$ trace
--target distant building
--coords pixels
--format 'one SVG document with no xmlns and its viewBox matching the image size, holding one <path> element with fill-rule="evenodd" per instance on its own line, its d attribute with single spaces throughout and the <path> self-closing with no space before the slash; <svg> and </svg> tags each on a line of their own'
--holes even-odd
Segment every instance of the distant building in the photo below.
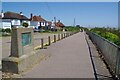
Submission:
<svg viewBox="0 0 120 80">
<path fill-rule="evenodd" d="M 57 21 L 55 25 L 57 29 L 61 29 L 65 27 L 65 26 L 59 19 L 58 22 Z"/>
<path fill-rule="evenodd" d="M 8 28 L 12 29 L 10 28 L 13 27 L 20 26 L 18 27 L 22 26 L 23 21 L 24 22 L 27 22 L 30 26 L 30 21 L 27 17 L 22 14 L 22 12 L 18 13 L 12 12 L 7 11 L 9 12 L 2 13 L 4 12 L 1 12 L 2 26 L 0 27 L 5 29 Z"/>
<path fill-rule="evenodd" d="M 40 30 L 41 29 L 47 29 L 50 23 L 50 22 L 47 21 L 40 16 L 41 15 L 37 16 L 35 15 L 34 17 L 32 13 L 31 15 L 31 19 L 30 17 L 31 22 L 31 26 L 34 26 L 35 28 Z"/>
<path fill-rule="evenodd" d="M 52 23 L 51 21 L 47 21 L 48 23 L 48 29 L 51 29 Z"/>
</svg>

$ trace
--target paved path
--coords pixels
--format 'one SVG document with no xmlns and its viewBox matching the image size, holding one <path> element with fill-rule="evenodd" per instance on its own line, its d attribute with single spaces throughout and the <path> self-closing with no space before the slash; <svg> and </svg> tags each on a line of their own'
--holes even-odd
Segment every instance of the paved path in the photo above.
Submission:
<svg viewBox="0 0 120 80">
<path fill-rule="evenodd" d="M 33 68 L 29 71 L 23 74 L 23 78 L 94 78 L 94 74 L 93 69 L 90 58 L 90 53 L 89 55 L 88 47 L 86 42 L 84 33 L 76 33 L 78 34 L 74 34 L 74 35 L 57 42 L 58 43 L 54 43 L 50 45 L 47 49 L 40 51 L 43 52 L 46 54 L 52 55 L 50 57 L 45 60 L 44 60 L 39 64 Z"/>
</svg>

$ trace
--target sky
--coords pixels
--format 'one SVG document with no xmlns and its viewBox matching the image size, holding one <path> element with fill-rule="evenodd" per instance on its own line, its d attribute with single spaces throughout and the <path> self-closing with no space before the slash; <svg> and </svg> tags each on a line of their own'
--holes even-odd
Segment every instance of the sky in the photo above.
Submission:
<svg viewBox="0 0 120 80">
<path fill-rule="evenodd" d="M 23 14 L 29 18 L 30 17 L 30 13 L 33 13 L 33 15 L 40 15 L 45 19 L 49 21 L 51 21 L 55 16 L 57 20 L 62 20 L 60 21 L 66 25 L 67 26 L 71 25 L 70 26 L 74 24 L 74 18 L 75 20 L 75 24 L 87 27 L 109 27 L 118 27 L 118 3 L 116 2 L 2 2 L 2 8 L 4 12 L 9 11 L 15 12 L 20 13 L 18 12 L 23 12 Z"/>
</svg>

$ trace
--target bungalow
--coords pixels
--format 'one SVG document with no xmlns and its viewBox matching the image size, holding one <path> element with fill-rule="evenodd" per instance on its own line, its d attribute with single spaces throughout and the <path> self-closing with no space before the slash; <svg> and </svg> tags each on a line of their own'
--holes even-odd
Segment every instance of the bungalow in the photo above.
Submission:
<svg viewBox="0 0 120 80">
<path fill-rule="evenodd" d="M 47 21 L 48 25 L 48 29 L 51 29 L 52 23 L 51 21 Z"/>
<path fill-rule="evenodd" d="M 57 29 L 62 29 L 66 26 L 59 20 L 58 21 L 55 25 Z"/>
<path fill-rule="evenodd" d="M 32 13 L 31 15 L 31 19 L 30 17 L 31 22 L 31 26 L 33 26 L 37 29 L 39 30 L 44 29 L 44 30 L 48 29 L 49 23 L 49 22 L 42 18 L 40 15 L 38 16 L 35 15 L 34 17 Z"/>
<path fill-rule="evenodd" d="M 24 22 L 27 22 L 30 26 L 30 21 L 27 17 L 22 14 L 22 12 L 18 13 L 12 12 L 7 11 L 9 12 L 2 13 L 4 12 L 1 13 L 2 22 L 2 26 L 0 26 L 2 28 L 7 29 L 5 28 L 10 28 L 10 30 L 12 26 L 13 27 L 20 26 L 18 27 L 22 26 L 23 21 Z"/>
</svg>

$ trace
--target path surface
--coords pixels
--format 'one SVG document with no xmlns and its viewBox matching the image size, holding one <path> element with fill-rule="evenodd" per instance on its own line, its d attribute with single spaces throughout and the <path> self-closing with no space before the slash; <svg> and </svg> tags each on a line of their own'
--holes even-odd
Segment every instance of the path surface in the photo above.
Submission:
<svg viewBox="0 0 120 80">
<path fill-rule="evenodd" d="M 35 66 L 35 67 L 31 69 L 33 70 L 28 71 L 25 73 L 24 73 L 22 77 L 25 78 L 94 78 L 94 73 L 90 58 L 90 53 L 89 55 L 88 47 L 86 42 L 84 33 L 76 33 L 78 34 L 74 34 L 74 35 L 57 42 L 50 45 L 47 49 L 43 50 L 41 50 L 41 52 L 47 54 L 51 55 L 50 57 L 45 60 L 44 60 L 39 64 Z"/>
</svg>

